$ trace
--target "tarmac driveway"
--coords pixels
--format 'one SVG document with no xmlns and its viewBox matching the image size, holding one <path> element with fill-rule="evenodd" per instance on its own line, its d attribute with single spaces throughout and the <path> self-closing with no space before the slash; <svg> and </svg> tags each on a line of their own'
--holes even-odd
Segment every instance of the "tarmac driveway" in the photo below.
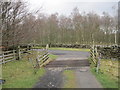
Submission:
<svg viewBox="0 0 120 90">
<path fill-rule="evenodd" d="M 60 60 L 79 60 L 88 59 L 89 55 L 90 55 L 89 52 L 78 51 L 74 51 L 60 50 L 48 50 L 49 53 L 56 55 L 58 55 L 58 58 L 56 59 L 57 61 Z"/>
</svg>

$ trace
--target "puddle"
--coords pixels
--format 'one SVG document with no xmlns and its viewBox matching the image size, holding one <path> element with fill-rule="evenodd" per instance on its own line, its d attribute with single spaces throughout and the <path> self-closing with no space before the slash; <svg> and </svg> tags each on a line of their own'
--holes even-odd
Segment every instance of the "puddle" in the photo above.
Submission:
<svg viewBox="0 0 120 90">
<path fill-rule="evenodd" d="M 87 72 L 89 68 L 87 67 L 82 67 L 84 68 L 80 68 L 79 71 L 82 72 Z"/>
</svg>

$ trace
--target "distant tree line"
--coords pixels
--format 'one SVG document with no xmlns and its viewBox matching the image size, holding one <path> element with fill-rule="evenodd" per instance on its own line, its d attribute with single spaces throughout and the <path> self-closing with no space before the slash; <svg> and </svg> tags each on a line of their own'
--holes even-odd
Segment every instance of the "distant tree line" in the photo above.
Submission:
<svg viewBox="0 0 120 90">
<path fill-rule="evenodd" d="M 94 12 L 85 13 L 87 12 L 80 13 L 79 9 L 76 6 L 71 13 L 72 14 L 68 16 L 62 15 L 58 15 L 60 14 L 56 13 L 49 15 L 40 12 L 34 13 L 32 13 L 28 11 L 27 6 L 25 3 L 20 0 L 16 2 L 4 2 L 0 1 L 0 29 L 2 33 L 2 45 L 7 47 L 11 46 L 15 46 L 21 44 L 28 44 L 32 43 L 43 44 L 94 44 L 118 44 L 118 15 L 110 16 L 107 12 L 103 12 L 102 16 L 98 14 Z"/>
</svg>

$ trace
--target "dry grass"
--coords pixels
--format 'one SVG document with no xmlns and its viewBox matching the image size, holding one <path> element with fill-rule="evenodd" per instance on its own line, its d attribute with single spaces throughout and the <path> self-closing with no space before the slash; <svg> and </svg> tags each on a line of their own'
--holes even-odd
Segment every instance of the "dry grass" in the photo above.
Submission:
<svg viewBox="0 0 120 90">
<path fill-rule="evenodd" d="M 109 60 L 105 59 L 107 60 L 101 60 L 101 63 L 100 68 L 101 72 L 114 76 L 116 79 L 119 75 L 118 74 L 119 67 L 120 68 L 118 64 L 120 63 L 120 61 L 116 60 Z"/>
<path fill-rule="evenodd" d="M 120 62 L 120 61 L 117 60 L 103 59 L 101 61 L 99 73 L 96 73 L 96 68 L 92 66 L 91 65 L 91 70 L 99 81 L 100 81 L 104 88 L 118 88 L 119 79 L 118 81 L 119 78 L 119 74 L 118 71 L 120 68 L 119 64 Z"/>
</svg>

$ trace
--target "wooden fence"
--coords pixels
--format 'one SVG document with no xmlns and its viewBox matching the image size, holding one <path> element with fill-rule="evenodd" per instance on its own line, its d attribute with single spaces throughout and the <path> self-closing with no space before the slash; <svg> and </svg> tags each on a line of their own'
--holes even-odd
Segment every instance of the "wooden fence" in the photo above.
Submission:
<svg viewBox="0 0 120 90">
<path fill-rule="evenodd" d="M 42 55 L 38 55 L 38 56 L 36 60 L 37 60 L 39 65 L 41 66 L 42 65 L 47 61 L 49 57 L 49 54 L 46 50 Z"/>
<path fill-rule="evenodd" d="M 97 49 L 98 48 L 93 45 L 90 50 L 90 58 L 91 56 L 90 60 L 92 64 L 93 63 L 96 68 L 97 73 L 98 72 L 100 65 L 101 53 L 98 53 Z"/>
<path fill-rule="evenodd" d="M 22 49 L 18 48 L 20 49 L 7 51 L 2 51 L 0 55 L 0 64 L 4 64 L 11 61 L 16 60 L 22 59 L 20 58 L 22 57 L 24 52 L 27 52 L 27 49 L 26 48 Z"/>
<path fill-rule="evenodd" d="M 93 64 L 96 69 L 96 72 L 100 72 L 99 71 L 103 73 L 109 73 L 109 74 L 114 76 L 117 77 L 119 76 L 118 72 L 119 66 L 119 58 L 117 59 L 111 58 L 113 59 L 107 58 L 109 59 L 103 58 L 106 56 L 107 57 L 111 57 L 107 55 L 111 55 L 118 54 L 116 55 L 118 58 L 119 50 L 120 48 L 118 47 L 114 47 L 112 48 L 114 49 L 110 49 L 113 47 L 99 47 L 93 45 L 90 50 L 90 58 L 91 56 L 90 61 L 92 64 L 92 66 Z M 113 52 L 115 53 L 113 54 L 108 54 L 112 52 Z M 105 53 L 105 54 L 103 53 L 104 51 Z M 108 48 L 108 52 L 107 50 Z M 102 55 L 104 54 L 104 56 Z"/>
<path fill-rule="evenodd" d="M 23 48 L 23 46 L 18 46 L 16 50 L 13 50 L 0 52 L 0 64 L 2 64 L 15 60 L 19 60 L 26 54 L 24 53 L 28 53 L 29 50 L 33 50 L 29 47 L 29 44 L 27 47 Z M 49 57 L 48 58 L 49 54 L 47 51 L 48 47 L 48 45 L 46 45 L 46 50 L 45 48 L 42 52 L 41 50 L 42 54 L 37 54 L 39 55 L 35 58 L 37 59 L 33 61 L 36 61 L 36 65 L 34 65 L 34 66 L 38 65 L 36 66 L 41 66 L 43 63 L 44 65 L 44 63 Z"/>
<path fill-rule="evenodd" d="M 47 50 L 43 50 L 42 52 L 41 50 L 42 54 L 38 54 L 36 58 L 37 59 L 29 58 L 29 60 L 33 65 L 34 68 L 38 68 L 44 65 L 44 64 L 49 58 L 49 54 Z M 40 52 L 38 51 L 37 51 L 38 53 Z"/>
<path fill-rule="evenodd" d="M 0 56 L 0 64 L 3 64 L 11 61 L 16 60 L 16 54 L 17 56 L 16 51 L 17 50 L 13 50 L 9 51 L 6 51 L 1 53 Z"/>
<path fill-rule="evenodd" d="M 95 49 L 96 50 L 94 46 L 92 46 L 90 50 L 90 52 L 91 62 L 94 63 L 95 67 L 97 63 L 96 53 Z"/>
</svg>

